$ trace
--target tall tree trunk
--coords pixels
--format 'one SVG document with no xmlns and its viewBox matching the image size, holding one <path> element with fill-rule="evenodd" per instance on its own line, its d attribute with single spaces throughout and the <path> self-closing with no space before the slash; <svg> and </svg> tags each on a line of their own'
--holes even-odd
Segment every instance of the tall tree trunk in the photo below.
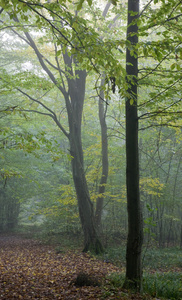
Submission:
<svg viewBox="0 0 182 300">
<path fill-rule="evenodd" d="M 74 129 L 72 133 L 70 130 L 70 152 L 72 156 L 72 170 L 74 183 L 77 196 L 79 211 L 80 218 L 83 230 L 84 236 L 84 247 L 83 251 L 85 252 L 89 250 L 93 251 L 97 254 L 103 251 L 103 248 L 98 236 L 97 231 L 95 227 L 94 220 L 94 216 L 93 205 L 90 199 L 90 197 L 87 184 L 83 167 L 82 154 L 82 145 L 80 141 L 80 131 Z"/>
<path fill-rule="evenodd" d="M 126 66 L 126 78 L 128 85 L 126 100 L 126 173 L 127 195 L 128 225 L 127 249 L 126 252 L 126 276 L 124 284 L 124 287 L 140 291 L 141 287 L 142 276 L 141 255 L 143 239 L 143 229 L 141 207 L 139 193 L 139 166 L 138 143 L 138 128 L 137 105 L 137 87 L 138 65 L 137 49 L 138 39 L 138 31 L 137 20 L 139 12 L 139 0 L 128 0 L 128 16 L 127 39 Z M 134 55 L 130 52 L 134 50 Z"/>
<path fill-rule="evenodd" d="M 72 157 L 72 171 L 74 183 L 78 201 L 79 213 L 84 235 L 84 247 L 83 251 L 85 252 L 89 250 L 99 253 L 103 251 L 102 245 L 99 239 L 95 225 L 93 205 L 90 199 L 90 197 L 87 183 L 84 170 L 84 164 L 82 144 L 81 134 L 81 130 L 82 116 L 85 93 L 86 71 L 77 69 L 77 64 L 76 60 L 68 56 L 65 52 L 64 57 L 66 72 L 70 73 L 67 77 L 68 87 L 68 93 L 65 97 L 65 100 L 67 108 L 69 125 L 69 131 L 70 153 Z M 75 66 L 75 71 L 73 72 L 72 66 L 73 62 Z"/>
<path fill-rule="evenodd" d="M 101 88 L 99 98 L 99 117 L 101 129 L 101 137 L 102 157 L 102 173 L 99 186 L 98 192 L 98 196 L 96 204 L 95 219 L 96 227 L 99 233 L 103 232 L 102 231 L 101 219 L 102 215 L 103 206 L 105 189 L 107 181 L 108 175 L 108 166 L 109 168 L 108 159 L 108 139 L 107 134 L 106 113 L 106 108 L 103 106 L 108 104 L 104 102 L 104 92 L 103 88 L 105 80 L 105 76 L 103 75 L 101 82 Z"/>
<path fill-rule="evenodd" d="M 180 235 L 180 249 L 182 249 L 182 211 L 181 214 L 181 221 L 180 219 L 181 223 L 181 229 L 180 232 L 181 230 Z"/>
</svg>

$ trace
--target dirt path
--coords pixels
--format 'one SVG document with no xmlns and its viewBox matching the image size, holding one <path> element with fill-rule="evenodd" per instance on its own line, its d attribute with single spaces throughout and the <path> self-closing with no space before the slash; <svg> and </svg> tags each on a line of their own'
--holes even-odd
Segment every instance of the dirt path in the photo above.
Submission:
<svg viewBox="0 0 182 300">
<path fill-rule="evenodd" d="M 149 300 L 150 298 L 143 297 L 139 295 L 128 293 L 127 291 L 117 290 L 119 291 L 113 290 L 111 286 L 105 278 L 109 274 L 116 272 L 121 272 L 121 270 L 109 263 L 105 263 L 94 258 L 86 254 L 71 251 L 67 253 L 59 253 L 58 255 L 53 247 L 44 245 L 37 241 L 23 238 L 19 236 L 14 236 L 0 235 L 0 299 L 6 300 L 19 299 L 27 300 L 30 299 L 41 299 L 45 300 L 49 299 L 53 300 L 62 299 L 66 300 L 107 299 L 138 300 L 145 299 Z M 105 285 L 97 286 L 85 286 L 79 287 L 75 286 L 74 282 L 77 276 L 81 272 L 85 272 L 99 279 Z"/>
<path fill-rule="evenodd" d="M 118 269 L 112 265 L 98 261 L 86 254 L 69 252 L 69 253 L 56 254 L 56 253 L 53 247 L 42 245 L 40 242 L 15 236 L 8 236 L 2 235 L 0 238 L 0 299 L 24 299 L 22 300 L 31 299 L 97 299 L 101 299 L 102 287 L 92 286 L 76 287 L 73 283 L 79 272 L 83 271 L 96 276 L 101 279 L 107 274 L 118 271 Z"/>
</svg>

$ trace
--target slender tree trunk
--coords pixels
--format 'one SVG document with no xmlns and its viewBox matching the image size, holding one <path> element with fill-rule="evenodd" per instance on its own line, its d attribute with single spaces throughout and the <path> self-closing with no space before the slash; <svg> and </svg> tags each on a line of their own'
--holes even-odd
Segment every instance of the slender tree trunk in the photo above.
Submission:
<svg viewBox="0 0 182 300">
<path fill-rule="evenodd" d="M 180 249 L 182 249 L 182 211 L 181 213 L 181 226 L 180 239 Z"/>
<path fill-rule="evenodd" d="M 137 49 L 138 37 L 138 32 L 137 19 L 139 12 L 139 0 L 128 0 L 128 16 L 127 39 L 126 66 L 126 79 L 128 84 L 126 100 L 126 173 L 127 195 L 128 225 L 128 232 L 126 256 L 126 276 L 124 284 L 124 288 L 131 288 L 140 291 L 141 289 L 142 274 L 141 257 L 143 238 L 143 229 L 141 207 L 139 193 L 139 165 L 138 142 L 138 128 L 137 105 L 137 87 L 138 65 Z M 134 55 L 130 52 L 134 50 Z"/>
<path fill-rule="evenodd" d="M 106 113 L 106 109 L 104 109 L 105 102 L 104 101 L 104 92 L 103 88 L 105 80 L 104 74 L 101 83 L 101 89 L 99 97 L 99 117 L 101 129 L 101 133 L 102 161 L 102 173 L 100 181 L 98 193 L 99 195 L 97 199 L 96 205 L 95 218 L 96 227 L 99 233 L 103 232 L 102 231 L 101 219 L 102 215 L 103 206 L 105 189 L 107 181 L 108 175 L 108 166 L 109 168 L 108 159 L 108 139 L 107 134 Z"/>
</svg>

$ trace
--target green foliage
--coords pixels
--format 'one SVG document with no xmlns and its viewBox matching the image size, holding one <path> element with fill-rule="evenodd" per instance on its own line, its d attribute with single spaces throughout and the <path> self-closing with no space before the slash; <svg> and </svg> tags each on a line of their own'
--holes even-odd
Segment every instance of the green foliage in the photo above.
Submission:
<svg viewBox="0 0 182 300">
<path fill-rule="evenodd" d="M 111 286 L 111 287 L 116 288 L 118 288 L 122 287 L 122 286 L 124 282 L 125 277 L 124 273 L 114 273 L 110 275 L 109 278 L 109 282 Z"/>
<path fill-rule="evenodd" d="M 182 257 L 181 250 L 178 248 L 168 248 L 160 249 L 162 248 L 148 247 L 146 253 L 144 257 L 144 261 L 143 264 L 144 264 L 144 268 L 148 270 L 152 269 L 157 270 L 163 270 L 168 271 L 169 269 L 173 269 L 175 270 L 182 267 Z"/>
<path fill-rule="evenodd" d="M 181 273 L 177 273 L 168 271 L 170 272 L 162 273 L 148 274 L 144 274 L 143 286 L 143 290 L 147 293 L 151 294 L 154 297 L 158 297 L 156 298 L 162 297 L 167 299 L 176 300 L 180 300 L 182 297 L 182 288 L 181 290 L 182 282 L 182 278 Z"/>
<path fill-rule="evenodd" d="M 180 300 L 182 296 L 182 288 L 181 290 L 182 282 L 182 277 L 181 270 L 182 262 L 181 258 L 182 258 L 181 250 L 178 248 L 169 248 L 161 249 L 152 247 L 147 249 L 147 250 L 143 264 L 144 269 L 143 282 L 143 292 L 150 295 L 154 297 L 168 299 L 176 299 Z M 119 266 L 125 264 L 125 247 L 119 247 L 115 248 L 109 247 L 105 259 Z M 109 284 L 107 288 L 107 293 L 116 293 L 116 290 L 122 287 L 125 277 L 124 273 L 114 273 L 109 276 L 108 280 Z"/>
<path fill-rule="evenodd" d="M 74 189 L 72 185 L 62 185 L 57 191 L 59 195 L 59 199 L 57 194 L 57 197 L 46 203 L 42 202 L 38 206 L 35 215 L 40 215 L 45 216 L 44 226 L 47 233 L 56 234 L 61 232 L 65 232 L 69 233 L 71 232 L 77 234 L 80 230 L 79 217 L 77 203 Z"/>
<path fill-rule="evenodd" d="M 144 298 L 146 292 L 146 300 L 147 298 L 147 294 L 157 298 L 162 297 L 162 299 L 180 300 L 182 296 L 181 283 L 182 285 L 181 278 L 181 273 L 168 272 L 166 273 L 162 273 L 148 274 L 144 273 L 143 278 L 143 286 Z M 107 287 L 108 293 L 112 291 L 113 294 L 115 290 L 116 290 L 122 287 L 125 278 L 123 273 L 117 274 L 119 273 L 113 273 L 113 274 L 109 276 L 109 287 Z"/>
</svg>

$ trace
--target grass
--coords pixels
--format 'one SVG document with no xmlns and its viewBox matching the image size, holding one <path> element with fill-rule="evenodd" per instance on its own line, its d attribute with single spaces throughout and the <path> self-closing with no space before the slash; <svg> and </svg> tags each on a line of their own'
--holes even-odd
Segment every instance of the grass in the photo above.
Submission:
<svg viewBox="0 0 182 300">
<path fill-rule="evenodd" d="M 157 272 L 152 274 L 144 273 L 143 278 L 143 293 L 147 295 L 148 294 L 152 296 L 153 297 L 165 299 L 176 300 L 181 300 L 182 298 L 182 273 L 176 273 L 172 272 L 164 273 L 159 273 Z M 124 280 L 124 273 L 118 274 L 119 273 L 115 273 L 110 275 L 108 279 L 109 279 L 110 289 L 112 291 L 122 287 Z"/>
<path fill-rule="evenodd" d="M 144 270 L 166 270 L 178 268 L 182 268 L 182 250 L 176 247 L 177 248 L 163 248 L 151 247 L 153 248 L 148 248 L 147 251 L 144 247 L 142 261 Z M 105 252 L 101 257 L 103 260 L 107 260 L 114 263 L 115 264 L 119 267 L 125 266 L 126 249 L 125 245 L 121 246 L 108 247 Z"/>
<path fill-rule="evenodd" d="M 157 298 L 163 299 L 178 300 L 182 300 L 182 251 L 178 248 L 150 248 L 145 252 L 144 250 L 143 269 L 144 267 L 143 284 L 143 292 Z M 119 266 L 125 265 L 125 249 L 123 245 L 119 247 L 113 247 L 108 249 L 106 255 L 108 260 L 114 263 Z M 112 274 L 109 279 L 111 290 L 121 288 L 123 284 L 125 273 L 119 274 Z"/>
<path fill-rule="evenodd" d="M 144 254 L 144 259 L 143 264 L 144 268 L 151 269 L 160 270 L 158 269 L 167 270 L 177 268 L 182 268 L 182 253 L 181 249 L 177 248 L 151 248 L 147 249 L 145 256 Z"/>
<path fill-rule="evenodd" d="M 170 271 L 166 273 L 161 273 L 157 272 L 154 274 L 144 274 L 143 286 L 143 290 L 153 296 L 158 297 L 156 298 L 161 297 L 172 300 L 178 300 L 182 299 L 182 273 L 175 273 Z"/>
</svg>

